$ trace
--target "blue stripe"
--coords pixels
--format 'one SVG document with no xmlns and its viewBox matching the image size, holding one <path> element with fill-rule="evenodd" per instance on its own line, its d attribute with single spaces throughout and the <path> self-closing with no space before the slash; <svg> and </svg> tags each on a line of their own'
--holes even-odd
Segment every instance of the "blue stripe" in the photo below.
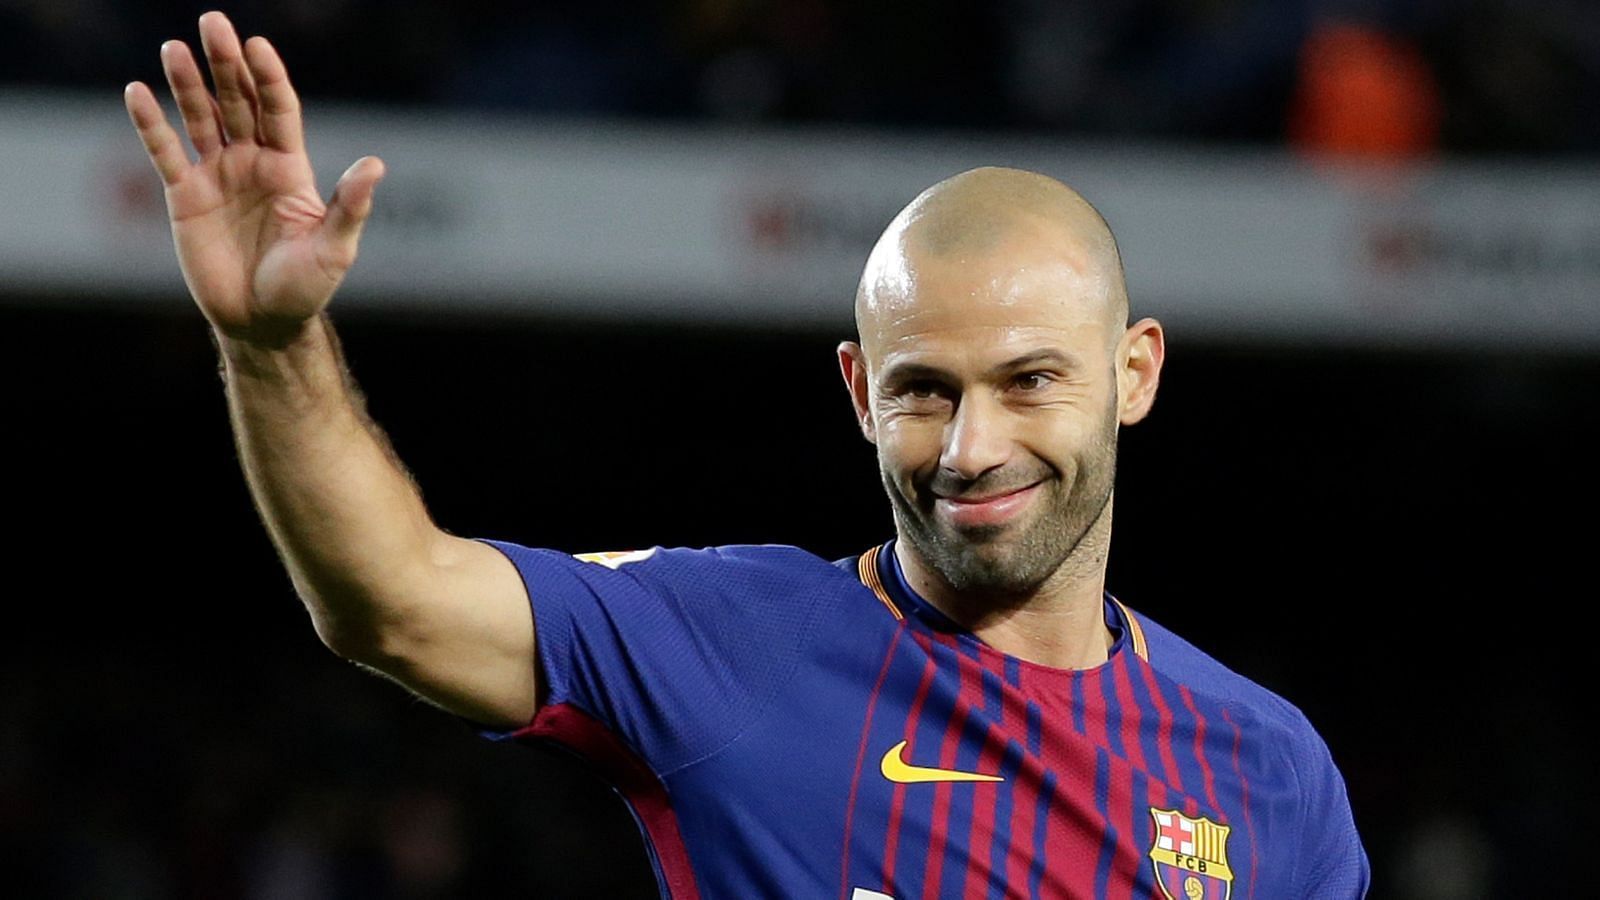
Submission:
<svg viewBox="0 0 1600 900">
<path fill-rule="evenodd" d="M 1023 749 L 1014 739 L 1006 744 L 999 774 L 1006 781 L 995 786 L 1000 789 L 996 797 L 995 816 L 995 832 L 990 850 L 990 877 L 985 900 L 1004 900 L 1008 890 L 1005 878 L 1006 860 L 1011 838 L 1009 828 L 1012 816 L 1013 786 L 1021 767 Z"/>
<path fill-rule="evenodd" d="M 1081 675 L 1074 675 L 1071 680 L 1073 729 L 1080 735 L 1086 734 L 1083 715 L 1084 703 L 1083 682 L 1085 677 Z"/>
<path fill-rule="evenodd" d="M 1126 760 L 1128 756 L 1124 742 L 1121 708 L 1115 692 L 1115 674 L 1108 665 L 1100 677 L 1102 697 L 1106 711 L 1106 729 L 1109 743 L 1113 752 L 1119 757 Z M 1119 656 L 1113 666 L 1121 664 L 1121 660 L 1125 658 Z"/>
<path fill-rule="evenodd" d="M 961 898 L 968 868 L 972 863 L 971 855 L 974 806 L 978 791 L 992 791 L 999 786 L 995 783 L 957 783 L 949 786 L 952 792 L 946 832 L 945 860 L 940 873 L 940 885 L 936 886 L 941 897 Z M 978 759 L 985 742 L 987 728 L 983 718 L 975 713 L 968 716 L 963 726 L 957 753 L 955 768 L 965 771 L 978 771 Z"/>
<path fill-rule="evenodd" d="M 1040 896 L 1040 886 L 1044 869 L 1046 852 L 1045 848 L 1050 802 L 1055 792 L 1056 777 L 1053 772 L 1047 771 L 1041 784 L 1035 816 L 1033 847 L 1033 856 L 1030 868 L 1028 889 L 1030 900 L 1037 900 Z"/>
<path fill-rule="evenodd" d="M 1094 898 L 1106 898 L 1115 846 L 1119 839 L 1117 829 L 1109 822 L 1108 805 L 1110 759 L 1104 747 L 1097 747 L 1094 789 L 1096 809 L 1101 819 L 1107 823 L 1096 865 L 1094 891 Z"/>
<path fill-rule="evenodd" d="M 1213 809 L 1207 796 L 1200 756 L 1194 748 L 1194 740 L 1199 720 L 1191 713 L 1176 690 L 1162 693 L 1170 698 L 1174 721 L 1172 735 L 1174 758 L 1181 775 L 1186 794 L 1197 799 L 1203 815 L 1219 817 L 1224 815 L 1221 810 Z M 1210 761 L 1214 782 L 1218 775 L 1231 770 L 1231 731 L 1224 720 L 1207 717 L 1207 749 L 1216 746 L 1217 730 L 1219 726 L 1227 733 L 1229 754 L 1222 764 L 1227 768 L 1218 768 L 1215 760 Z"/>
<path fill-rule="evenodd" d="M 1018 659 L 1007 655 L 1004 659 L 1004 671 L 1005 681 L 1013 687 L 1020 687 L 1020 663 Z"/>
<path fill-rule="evenodd" d="M 1036 702 L 1028 700 L 1025 708 L 1026 728 L 1026 741 L 1029 752 L 1037 757 L 1040 753 L 1041 735 L 1041 714 L 1040 709 Z"/>
<path fill-rule="evenodd" d="M 907 785 L 895 857 L 894 893 L 900 896 L 921 896 L 925 861 L 928 855 L 935 792 L 930 785 Z M 944 665 L 944 659 L 953 656 L 942 645 L 933 641 L 931 654 L 936 663 L 935 675 L 918 721 L 913 725 L 915 738 L 910 749 L 910 761 L 915 765 L 936 766 L 945 726 L 950 712 L 947 702 L 954 693 L 952 674 Z"/>
<path fill-rule="evenodd" d="M 1155 886 L 1150 876 L 1153 871 L 1153 864 L 1148 868 L 1142 864 L 1152 842 L 1148 839 L 1153 833 L 1154 820 L 1149 811 L 1149 778 L 1143 771 L 1134 770 L 1132 779 L 1131 792 L 1132 800 L 1128 836 L 1133 843 L 1133 851 L 1141 857 L 1141 863 L 1135 872 L 1134 885 L 1134 896 L 1148 895 Z M 1145 836 L 1144 841 L 1139 840 L 1141 835 Z"/>
<path fill-rule="evenodd" d="M 1263 803 L 1259 784 L 1251 784 L 1251 818 L 1247 821 L 1243 800 L 1243 786 L 1234 771 L 1232 757 L 1236 728 L 1242 737 L 1241 748 L 1248 746 L 1251 740 L 1236 719 L 1230 722 L 1224 715 L 1225 707 L 1208 709 L 1201 705 L 1202 698 L 1196 697 L 1197 709 L 1207 716 L 1208 730 L 1206 746 L 1213 773 L 1222 784 L 1218 791 L 1218 803 L 1231 808 L 1222 812 L 1233 826 L 1226 844 L 1226 856 L 1234 875 L 1233 886 L 1229 896 L 1235 898 L 1253 897 L 1250 887 L 1250 861 L 1253 852 L 1251 826 L 1254 822 L 1263 821 L 1269 811 Z M 1230 783 L 1236 785 L 1232 790 L 1226 786 Z M 1241 758 L 1241 768 L 1248 767 Z"/>
<path fill-rule="evenodd" d="M 1146 685 L 1139 662 L 1130 662 L 1128 666 L 1132 695 L 1141 717 L 1141 728 L 1138 736 L 1147 767 L 1170 787 L 1172 774 L 1166 770 L 1166 766 L 1157 737 L 1159 730 L 1159 713 Z M 1177 736 L 1178 710 L 1182 710 L 1181 697 L 1176 708 L 1169 701 L 1168 706 L 1172 711 L 1174 727 L 1170 735 Z"/>
<path fill-rule="evenodd" d="M 1002 684 L 1000 678 L 991 671 L 984 669 L 981 673 L 981 678 L 984 712 L 992 720 L 998 721 L 1001 717 L 1002 695 Z"/>
</svg>

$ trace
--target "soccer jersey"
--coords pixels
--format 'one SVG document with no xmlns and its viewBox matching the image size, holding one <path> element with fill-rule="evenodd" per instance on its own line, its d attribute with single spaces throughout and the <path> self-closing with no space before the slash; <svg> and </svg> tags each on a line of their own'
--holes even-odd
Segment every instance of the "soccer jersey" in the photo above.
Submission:
<svg viewBox="0 0 1600 900">
<path fill-rule="evenodd" d="M 837 563 L 785 545 L 662 550 L 577 556 L 489 540 L 518 567 L 531 599 L 545 702 L 531 723 L 514 731 L 481 730 L 493 740 L 554 741 L 591 760 L 625 797 L 641 826 L 663 896 L 671 898 L 1165 898 L 1176 900 L 1352 898 L 1364 895 L 1369 875 L 1341 778 L 1324 743 L 1294 706 L 1221 665 L 1108 593 L 1102 607 L 1114 640 L 1107 663 L 1085 670 L 1054 669 L 1000 653 L 947 619 L 906 585 L 890 543 Z"/>
</svg>

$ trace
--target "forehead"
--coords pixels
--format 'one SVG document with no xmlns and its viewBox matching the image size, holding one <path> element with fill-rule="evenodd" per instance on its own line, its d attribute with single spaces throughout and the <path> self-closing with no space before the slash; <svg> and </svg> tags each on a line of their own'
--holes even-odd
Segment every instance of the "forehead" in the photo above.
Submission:
<svg viewBox="0 0 1600 900">
<path fill-rule="evenodd" d="M 881 364 L 908 357 L 938 357 L 941 365 L 994 364 L 1006 358 L 1053 345 L 1081 358 L 1106 345 L 1110 326 L 1110 284 L 1082 249 L 1060 241 L 1014 240 L 985 253 L 941 256 L 903 245 L 882 261 L 870 284 L 861 327 L 869 355 Z"/>
</svg>

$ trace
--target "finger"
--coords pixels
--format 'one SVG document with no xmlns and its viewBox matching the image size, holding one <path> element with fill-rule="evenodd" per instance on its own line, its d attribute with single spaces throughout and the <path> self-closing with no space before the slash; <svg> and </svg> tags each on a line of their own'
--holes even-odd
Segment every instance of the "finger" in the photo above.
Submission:
<svg viewBox="0 0 1600 900">
<path fill-rule="evenodd" d="M 167 120 L 152 91 L 144 83 L 132 82 L 125 89 L 125 104 L 148 155 L 166 185 L 176 184 L 190 164 L 179 137 Z"/>
<path fill-rule="evenodd" d="M 220 120 L 214 103 L 191 51 L 184 42 L 174 40 L 162 44 L 161 56 L 168 83 L 176 100 L 191 142 L 199 156 L 204 158 L 220 149 L 223 144 Z"/>
<path fill-rule="evenodd" d="M 260 99 L 258 128 L 260 138 L 266 146 L 292 153 L 304 152 L 301 104 L 288 78 L 286 68 L 274 47 L 264 37 L 256 36 L 245 42 L 244 55 Z"/>
<path fill-rule="evenodd" d="M 368 156 L 356 161 L 340 178 L 329 205 L 328 214 L 322 226 L 323 234 L 334 259 L 341 264 L 347 266 L 354 261 L 360 234 L 371 212 L 373 195 L 376 185 L 385 175 L 385 166 L 379 158 Z"/>
<path fill-rule="evenodd" d="M 222 116 L 221 108 L 215 97 L 208 92 L 207 96 L 208 104 L 212 112 L 213 118 L 218 124 L 219 129 L 221 128 Z"/>
<path fill-rule="evenodd" d="M 224 13 L 212 11 L 200 16 L 201 37 L 222 115 L 223 128 L 229 142 L 254 141 L 256 132 L 256 90 L 249 71 L 245 64 L 236 32 Z"/>
</svg>

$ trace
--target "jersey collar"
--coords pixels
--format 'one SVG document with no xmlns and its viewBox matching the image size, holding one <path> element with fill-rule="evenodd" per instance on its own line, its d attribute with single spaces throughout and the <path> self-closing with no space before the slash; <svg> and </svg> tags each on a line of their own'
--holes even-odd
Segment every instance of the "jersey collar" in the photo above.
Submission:
<svg viewBox="0 0 1600 900">
<path fill-rule="evenodd" d="M 956 623 L 919 595 L 908 583 L 895 553 L 895 539 L 891 539 L 884 544 L 871 549 L 859 559 L 860 578 L 898 619 L 908 615 L 937 631 L 959 634 L 981 644 L 980 640 Z M 1113 643 L 1108 653 L 1108 660 L 1130 649 L 1140 658 L 1149 659 L 1143 630 L 1132 613 L 1107 591 L 1103 598 L 1105 622 L 1113 637 Z"/>
</svg>

